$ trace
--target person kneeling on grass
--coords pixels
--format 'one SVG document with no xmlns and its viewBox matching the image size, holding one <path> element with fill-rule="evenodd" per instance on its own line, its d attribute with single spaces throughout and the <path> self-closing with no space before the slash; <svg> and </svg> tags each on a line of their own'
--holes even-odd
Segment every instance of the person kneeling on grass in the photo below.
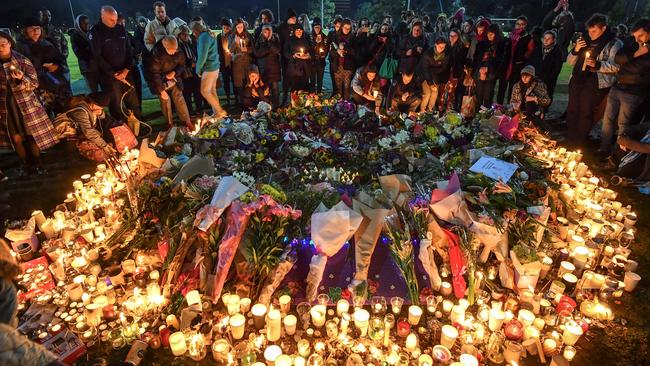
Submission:
<svg viewBox="0 0 650 366">
<path fill-rule="evenodd" d="M 145 77 L 152 92 L 159 95 L 160 102 L 163 115 L 167 121 L 169 127 L 173 127 L 172 99 L 179 118 L 189 129 L 193 129 L 193 125 L 191 124 L 189 112 L 182 91 L 183 87 L 182 82 L 182 76 L 185 69 L 185 56 L 180 52 L 178 52 L 178 42 L 176 38 L 172 36 L 166 36 L 155 44 L 151 52 L 146 57 L 144 63 L 145 73 Z"/>
<path fill-rule="evenodd" d="M 265 102 L 271 104 L 270 92 L 270 88 L 264 84 L 263 80 L 261 79 L 259 70 L 257 66 L 253 64 L 249 68 L 247 79 L 247 82 L 243 88 L 241 97 L 242 105 L 245 110 L 251 110 L 256 108 L 259 102 Z"/>
<path fill-rule="evenodd" d="M 392 112 L 397 111 L 402 112 L 415 113 L 420 105 L 421 101 L 421 98 L 419 94 L 421 89 L 419 84 L 414 79 L 414 74 L 411 72 L 402 72 L 401 77 L 394 80 L 389 91 L 390 101 L 389 111 Z"/>
<path fill-rule="evenodd" d="M 512 92 L 511 103 L 514 109 L 538 126 L 543 122 L 544 109 L 551 105 L 551 100 L 548 94 L 546 86 L 543 81 L 535 76 L 535 68 L 529 64 L 522 69 L 520 79 L 515 85 Z"/>
<path fill-rule="evenodd" d="M 106 92 L 96 92 L 85 96 L 79 97 L 75 97 L 71 103 L 72 108 L 56 117 L 54 121 L 57 131 L 70 142 L 74 143 L 76 148 L 80 155 L 87 159 L 99 162 L 103 161 L 117 153 L 114 147 L 103 139 L 101 122 L 107 118 L 104 109 L 110 104 L 110 95 Z M 72 128 L 71 133 L 66 133 L 65 128 Z"/>
<path fill-rule="evenodd" d="M 383 97 L 381 90 L 381 86 L 376 66 L 372 64 L 367 66 L 358 68 L 351 83 L 352 95 L 352 99 L 356 104 L 365 106 L 374 110 L 377 115 L 379 113 Z"/>
</svg>

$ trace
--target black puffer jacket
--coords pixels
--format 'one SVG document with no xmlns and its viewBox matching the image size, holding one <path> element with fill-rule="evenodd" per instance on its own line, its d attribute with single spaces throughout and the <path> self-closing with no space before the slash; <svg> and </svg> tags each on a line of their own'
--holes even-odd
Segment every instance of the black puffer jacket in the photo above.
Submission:
<svg viewBox="0 0 650 366">
<path fill-rule="evenodd" d="M 185 56 L 179 51 L 172 55 L 168 54 L 163 45 L 162 40 L 157 42 L 151 52 L 145 58 L 144 62 L 145 70 L 144 75 L 149 87 L 154 94 L 159 94 L 167 88 L 165 84 L 167 80 L 166 75 L 172 71 L 175 71 L 175 77 L 178 86 L 182 88 L 182 77 L 185 67 Z"/>
<path fill-rule="evenodd" d="M 413 71 L 417 66 L 422 56 L 428 47 L 426 36 L 414 37 L 410 34 L 401 39 L 398 50 L 399 62 L 399 67 L 401 71 Z M 410 56 L 406 54 L 410 49 L 412 52 Z M 421 52 L 418 52 L 418 47 L 421 48 Z"/>
<path fill-rule="evenodd" d="M 328 52 L 328 45 L 327 36 L 323 33 L 316 34 L 312 31 L 310 36 L 310 40 L 312 59 L 312 64 L 317 64 L 323 67 L 325 66 L 325 60 L 327 56 Z"/>
<path fill-rule="evenodd" d="M 494 43 L 486 40 L 478 43 L 474 57 L 474 77 L 477 81 L 479 77 L 479 72 L 481 67 L 488 67 L 487 78 L 489 80 L 494 80 L 505 73 L 507 68 L 507 59 L 505 45 L 503 41 L 497 41 Z"/>
<path fill-rule="evenodd" d="M 134 53 L 130 40 L 124 27 L 119 24 L 112 28 L 107 27 L 101 21 L 90 29 L 89 34 L 89 38 L 93 55 L 102 73 L 108 75 L 112 75 L 116 72 L 126 69 L 130 69 L 133 67 Z"/>
<path fill-rule="evenodd" d="M 259 67 L 262 80 L 267 83 L 277 82 L 281 80 L 281 51 L 279 36 L 276 34 L 272 34 L 271 38 L 267 40 L 264 36 L 260 35 L 255 42 L 254 54 L 257 59 L 257 63 Z"/>
<path fill-rule="evenodd" d="M 452 78 L 461 79 L 464 77 L 464 69 L 466 65 L 467 61 L 467 55 L 469 47 L 466 47 L 459 39 L 454 46 L 448 46 L 450 50 L 450 74 Z"/>
<path fill-rule="evenodd" d="M 435 46 L 427 50 L 421 58 L 418 69 L 422 79 L 427 81 L 430 84 L 441 84 L 445 83 L 449 80 L 451 55 L 448 49 L 446 49 L 440 54 L 436 53 Z"/>
</svg>

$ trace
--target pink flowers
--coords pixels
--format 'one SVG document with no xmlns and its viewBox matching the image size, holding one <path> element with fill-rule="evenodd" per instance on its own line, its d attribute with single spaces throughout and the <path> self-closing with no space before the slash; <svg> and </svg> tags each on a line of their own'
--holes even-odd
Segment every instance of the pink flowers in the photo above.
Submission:
<svg viewBox="0 0 650 366">
<path fill-rule="evenodd" d="M 273 217 L 288 218 L 295 220 L 299 218 L 302 214 L 301 210 L 296 210 L 288 205 L 283 205 L 277 202 L 269 195 L 260 195 L 257 200 L 249 203 L 244 206 L 244 212 L 249 215 L 256 213 L 262 213 L 262 222 L 272 222 Z"/>
</svg>

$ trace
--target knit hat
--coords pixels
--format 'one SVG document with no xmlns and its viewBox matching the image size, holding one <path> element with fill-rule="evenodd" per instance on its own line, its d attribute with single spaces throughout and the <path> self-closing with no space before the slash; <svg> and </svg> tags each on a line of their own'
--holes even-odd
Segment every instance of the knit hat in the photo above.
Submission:
<svg viewBox="0 0 650 366">
<path fill-rule="evenodd" d="M 232 27 L 232 25 L 231 21 L 227 18 L 222 18 L 221 22 L 221 26 L 227 26 Z"/>
<path fill-rule="evenodd" d="M 265 29 L 269 29 L 273 30 L 273 25 L 269 23 L 264 23 L 262 26 L 263 31 Z"/>
<path fill-rule="evenodd" d="M 251 64 L 249 67 L 248 72 L 249 74 L 253 73 L 255 74 L 260 74 L 258 66 L 254 64 Z"/>
<path fill-rule="evenodd" d="M 289 9 L 288 7 L 287 14 L 287 19 L 295 17 L 297 17 L 297 13 L 290 7 Z"/>
<path fill-rule="evenodd" d="M 102 91 L 100 92 L 96 92 L 92 93 L 87 96 L 93 104 L 95 104 L 101 107 L 106 107 L 109 105 L 110 101 L 110 95 L 107 93 Z"/>
<path fill-rule="evenodd" d="M 294 26 L 294 32 L 299 29 L 303 31 L 304 31 L 304 28 L 302 24 L 298 23 L 297 22 Z"/>
<path fill-rule="evenodd" d="M 322 27 L 322 22 L 320 18 L 319 17 L 315 17 L 314 19 L 313 17 L 312 26 L 318 25 L 321 25 Z"/>
<path fill-rule="evenodd" d="M 534 77 L 535 75 L 535 67 L 531 65 L 527 65 L 522 69 L 521 74 L 526 74 L 530 75 Z"/>
<path fill-rule="evenodd" d="M 38 18 L 34 17 L 28 17 L 24 22 L 24 26 L 25 28 L 33 26 L 43 27 L 41 22 Z"/>
</svg>

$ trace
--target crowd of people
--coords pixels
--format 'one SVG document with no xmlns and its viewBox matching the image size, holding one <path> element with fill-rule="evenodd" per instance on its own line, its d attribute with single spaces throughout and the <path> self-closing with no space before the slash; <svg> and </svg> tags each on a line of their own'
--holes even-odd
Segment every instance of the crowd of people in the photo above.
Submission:
<svg viewBox="0 0 650 366">
<path fill-rule="evenodd" d="M 3 127 L 0 131 L 0 147 L 12 147 L 29 169 L 39 173 L 39 151 L 55 144 L 62 129 L 51 121 L 70 121 L 79 131 L 75 144 L 85 157 L 101 157 L 115 153 L 105 133 L 107 124 L 134 118 L 141 119 L 142 79 L 159 99 L 162 113 L 170 127 L 176 120 L 193 129 L 192 116 L 201 115 L 207 107 L 215 118 L 226 117 L 229 111 L 253 109 L 262 100 L 277 108 L 288 105 L 290 92 L 330 93 L 324 89 L 325 68 L 329 67 L 333 96 L 348 99 L 382 113 L 409 113 L 457 111 L 469 117 L 481 107 L 490 108 L 494 103 L 508 105 L 534 123 L 542 124 L 550 106 L 564 61 L 572 65 L 566 121 L 569 129 L 567 143 L 583 148 L 595 123 L 603 121 L 599 152 L 610 161 L 617 146 L 614 136 L 629 136 L 630 127 L 642 119 L 647 106 L 650 66 L 647 43 L 650 39 L 650 20 L 641 19 L 628 30 L 625 26 L 610 27 L 606 15 L 594 14 L 583 25 L 575 20 L 567 0 L 560 0 L 539 25 L 533 27 L 526 16 L 517 16 L 513 30 L 506 34 L 499 24 L 485 17 L 469 18 L 462 7 L 449 17 L 442 14 L 434 18 L 407 9 L 396 22 L 390 15 L 374 20 L 363 18 L 354 21 L 336 15 L 327 30 L 320 18 L 310 19 L 289 9 L 284 20 L 276 22 L 273 12 L 264 8 L 251 26 L 244 18 L 222 19 L 219 32 L 212 31 L 199 16 L 188 22 L 167 16 L 165 2 L 153 2 L 154 20 L 138 17 L 133 34 L 125 29 L 125 18 L 110 6 L 102 6 L 99 21 L 93 26 L 89 15 L 78 15 L 69 37 L 90 94 L 83 97 L 72 97 L 67 59 L 67 41 L 60 29 L 52 25 L 50 11 L 41 10 L 38 18 L 27 20 L 16 42 L 10 35 L 0 33 L 0 57 L 6 69 L 0 78 L 0 111 Z M 217 89 L 223 86 L 226 108 L 222 107 Z M 112 118 L 102 113 L 106 105 Z"/>
</svg>

